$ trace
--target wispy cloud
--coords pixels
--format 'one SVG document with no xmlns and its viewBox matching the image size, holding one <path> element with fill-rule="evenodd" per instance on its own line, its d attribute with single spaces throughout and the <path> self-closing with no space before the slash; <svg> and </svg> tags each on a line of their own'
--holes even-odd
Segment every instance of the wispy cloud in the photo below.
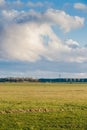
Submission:
<svg viewBox="0 0 87 130">
<path fill-rule="evenodd" d="M 75 3 L 74 6 L 75 9 L 81 10 L 85 11 L 83 10 L 87 10 L 87 5 L 82 3 Z"/>
<path fill-rule="evenodd" d="M 29 2 L 28 1 L 27 6 L 34 7 L 43 7 L 45 5 L 41 2 L 33 3 L 34 2 Z"/>
<path fill-rule="evenodd" d="M 28 9 L 28 7 L 31 8 L 40 8 L 47 7 L 45 8 L 52 7 L 52 3 L 50 1 L 50 3 L 46 1 L 41 2 L 41 1 L 36 2 L 28 1 L 24 2 L 20 0 L 9 1 L 1 0 L 0 1 L 0 8 L 3 9 L 13 9 L 14 8 L 19 9 L 23 8 L 22 9 L 27 7 Z"/>
<path fill-rule="evenodd" d="M 9 77 L 30 77 L 28 76 L 35 78 L 73 78 L 76 79 L 74 78 L 78 79 L 83 78 L 87 78 L 87 73 L 75 73 L 63 72 L 59 73 L 61 72 L 47 71 L 40 70 L 36 70 L 34 71 L 28 71 L 25 73 L 26 72 L 12 71 L 1 71 L 1 73 L 0 78 Z"/>
</svg>

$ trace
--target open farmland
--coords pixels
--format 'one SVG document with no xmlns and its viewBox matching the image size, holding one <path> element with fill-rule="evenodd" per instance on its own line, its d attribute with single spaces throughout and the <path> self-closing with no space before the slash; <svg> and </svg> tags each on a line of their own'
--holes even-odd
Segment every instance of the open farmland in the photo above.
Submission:
<svg viewBox="0 0 87 130">
<path fill-rule="evenodd" d="M 0 130 L 87 130 L 87 84 L 69 84 L 60 83 L 62 84 L 54 83 L 1 83 L 0 86 Z"/>
</svg>

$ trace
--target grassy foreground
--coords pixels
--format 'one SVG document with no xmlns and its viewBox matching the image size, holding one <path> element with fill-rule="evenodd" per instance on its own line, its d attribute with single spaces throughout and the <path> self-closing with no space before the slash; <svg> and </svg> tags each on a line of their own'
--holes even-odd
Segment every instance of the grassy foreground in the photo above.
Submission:
<svg viewBox="0 0 87 130">
<path fill-rule="evenodd" d="M 71 84 L 43 83 L 0 83 L 0 130 L 87 130 L 87 84 Z"/>
</svg>

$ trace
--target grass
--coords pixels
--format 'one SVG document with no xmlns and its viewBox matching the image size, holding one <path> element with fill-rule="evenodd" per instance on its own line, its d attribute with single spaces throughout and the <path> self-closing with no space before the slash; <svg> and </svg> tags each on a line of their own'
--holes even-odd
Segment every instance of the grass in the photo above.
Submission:
<svg viewBox="0 0 87 130">
<path fill-rule="evenodd" d="M 0 83 L 0 130 L 87 130 L 87 84 L 72 84 L 60 83 L 62 84 L 54 83 Z"/>
</svg>

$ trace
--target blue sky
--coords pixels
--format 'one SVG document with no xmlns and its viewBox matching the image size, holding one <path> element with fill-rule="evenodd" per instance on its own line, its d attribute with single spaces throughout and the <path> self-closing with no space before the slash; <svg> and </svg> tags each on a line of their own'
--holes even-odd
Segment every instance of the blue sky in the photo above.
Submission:
<svg viewBox="0 0 87 130">
<path fill-rule="evenodd" d="M 61 77 L 74 77 L 78 78 L 83 77 L 87 77 L 87 35 L 86 37 L 87 31 L 87 1 L 85 0 L 30 0 L 0 0 L 0 56 L 0 77 L 15 77 L 13 76 L 22 77 L 29 77 L 40 78 L 44 77 L 51 78 L 57 78 L 61 73 Z"/>
</svg>

